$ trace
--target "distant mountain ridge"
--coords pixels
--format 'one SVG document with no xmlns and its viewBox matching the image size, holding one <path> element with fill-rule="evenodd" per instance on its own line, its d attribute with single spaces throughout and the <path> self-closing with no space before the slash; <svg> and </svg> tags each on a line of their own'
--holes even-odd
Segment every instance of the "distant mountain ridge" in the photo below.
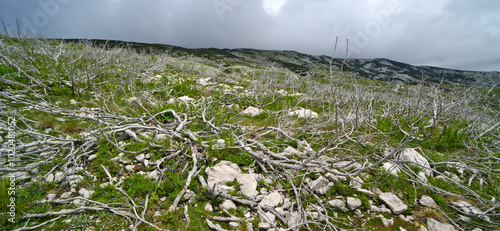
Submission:
<svg viewBox="0 0 500 231">
<path fill-rule="evenodd" d="M 127 46 L 137 50 L 148 52 L 167 52 L 171 55 L 177 57 L 199 57 L 215 61 L 219 61 L 225 65 L 246 64 L 250 64 L 262 66 L 274 66 L 286 68 L 300 75 L 310 75 L 314 76 L 318 75 L 317 69 L 329 70 L 331 57 L 325 55 L 319 56 L 315 56 L 293 51 L 261 50 L 255 49 L 229 49 L 207 48 L 190 49 L 181 47 L 162 44 L 155 44 L 131 42 L 98 40 L 89 40 L 97 45 L 101 45 L 106 44 L 110 47 L 120 47 Z M 417 66 L 382 58 L 374 59 L 347 59 L 344 65 L 343 70 L 357 75 L 364 78 L 374 79 L 391 82 L 414 83 L 418 82 L 422 80 L 437 83 L 442 82 L 447 84 L 486 87 L 493 87 L 500 88 L 500 72 L 472 71 L 458 70 L 427 66 Z M 333 64 L 334 69 L 339 70 L 342 64 L 342 58 L 335 58 Z M 77 42 L 77 39 L 67 39 L 68 42 Z"/>
</svg>

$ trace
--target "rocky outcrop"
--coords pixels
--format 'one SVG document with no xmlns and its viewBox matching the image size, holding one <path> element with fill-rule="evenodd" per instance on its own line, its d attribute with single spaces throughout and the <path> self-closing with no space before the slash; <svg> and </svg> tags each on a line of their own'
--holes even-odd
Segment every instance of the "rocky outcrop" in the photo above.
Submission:
<svg viewBox="0 0 500 231">
<path fill-rule="evenodd" d="M 428 226 L 430 231 L 456 231 L 456 230 L 452 225 L 444 223 L 442 223 L 432 218 L 427 218 L 427 224 Z"/>
<path fill-rule="evenodd" d="M 383 193 L 379 195 L 379 197 L 391 210 L 395 215 L 400 214 L 406 211 L 408 207 L 408 206 L 399 199 L 395 194 L 391 193 Z"/>
<path fill-rule="evenodd" d="M 300 118 L 317 118 L 319 114 L 309 109 L 299 109 L 294 111 L 293 111 L 289 113 L 289 116 L 298 116 Z"/>
<path fill-rule="evenodd" d="M 242 114 L 253 116 L 256 116 L 262 113 L 262 110 L 258 108 L 251 106 L 250 106 L 247 108 L 243 111 L 242 110 Z"/>
</svg>

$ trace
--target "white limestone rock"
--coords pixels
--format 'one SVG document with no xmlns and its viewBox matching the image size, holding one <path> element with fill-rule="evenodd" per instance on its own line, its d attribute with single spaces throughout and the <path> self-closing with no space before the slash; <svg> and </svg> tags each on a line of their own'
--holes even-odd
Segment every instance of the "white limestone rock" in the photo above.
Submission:
<svg viewBox="0 0 500 231">
<path fill-rule="evenodd" d="M 222 149 L 225 148 L 225 140 L 221 139 L 218 139 L 214 141 L 214 145 L 213 147 Z"/>
<path fill-rule="evenodd" d="M 94 155 L 90 155 L 88 158 L 89 161 L 91 161 L 96 158 L 97 158 L 97 154 L 92 154 Z"/>
<path fill-rule="evenodd" d="M 153 180 L 158 180 L 159 178 L 159 171 L 155 169 L 156 170 L 154 170 L 150 172 L 146 175 L 146 178 L 155 179 Z"/>
<path fill-rule="evenodd" d="M 275 191 L 265 196 L 264 197 L 260 202 L 259 204 L 262 206 L 267 206 L 273 208 L 277 206 L 279 204 L 283 202 L 283 198 L 281 194 L 279 192 Z"/>
<path fill-rule="evenodd" d="M 331 182 L 336 183 L 346 181 L 346 177 L 345 176 L 337 175 L 336 175 L 332 173 L 326 173 L 325 175 L 325 179 L 326 178 Z"/>
<path fill-rule="evenodd" d="M 72 193 L 73 192 L 64 192 L 66 193 L 62 193 L 60 196 L 61 199 L 66 199 L 70 197 Z"/>
<path fill-rule="evenodd" d="M 282 154 L 286 156 L 295 155 L 293 154 L 297 155 L 301 155 L 302 153 L 298 150 L 292 147 L 289 146 L 283 150 Z"/>
<path fill-rule="evenodd" d="M 289 116 L 298 116 L 300 118 L 317 118 L 319 114 L 309 109 L 305 109 L 301 108 L 301 109 L 296 110 L 289 113 Z"/>
<path fill-rule="evenodd" d="M 427 176 L 431 176 L 432 175 L 432 171 L 430 169 L 430 165 L 427 159 L 413 148 L 407 148 L 405 149 L 399 153 L 398 159 L 404 161 L 412 162 L 415 163 L 414 165 L 421 167 L 424 171 Z"/>
<path fill-rule="evenodd" d="M 79 190 L 79 194 L 83 197 L 86 198 L 90 198 L 90 196 L 95 192 L 92 190 L 88 190 L 84 188 L 82 188 Z"/>
<path fill-rule="evenodd" d="M 328 186 L 329 181 L 325 178 L 325 177 L 321 176 L 317 179 L 313 181 L 308 184 L 311 189 L 312 190 L 317 193 L 322 195 L 325 194 L 329 187 Z"/>
<path fill-rule="evenodd" d="M 189 190 L 187 190 L 184 195 L 184 197 L 186 200 L 190 200 L 189 199 L 194 197 L 195 195 L 195 193 L 193 191 Z"/>
<path fill-rule="evenodd" d="M 136 97 L 132 97 L 128 99 L 127 98 L 127 103 L 130 103 L 139 101 L 140 99 Z"/>
<path fill-rule="evenodd" d="M 130 172 L 134 170 L 135 169 L 135 165 L 128 165 L 124 167 L 126 168 L 126 170 Z"/>
<path fill-rule="evenodd" d="M 424 206 L 434 208 L 438 208 L 438 206 L 432 198 L 426 195 L 422 195 L 421 199 L 419 201 L 420 204 Z"/>
<path fill-rule="evenodd" d="M 246 196 L 250 198 L 253 198 L 258 195 L 258 191 L 256 190 L 257 186 L 257 181 L 254 174 L 240 174 L 236 176 L 236 180 L 241 184 L 242 184 L 240 187 L 240 191 Z"/>
<path fill-rule="evenodd" d="M 216 189 L 220 188 L 224 188 L 226 182 L 231 181 L 235 179 L 237 175 L 241 173 L 241 169 L 238 166 L 238 165 L 229 161 L 221 161 L 221 162 L 214 166 L 206 169 L 207 179 L 208 186 L 211 188 L 216 187 Z"/>
<path fill-rule="evenodd" d="M 220 206 L 221 209 L 229 210 L 232 209 L 236 209 L 236 205 L 230 200 L 226 199 Z"/>
<path fill-rule="evenodd" d="M 48 174 L 45 179 L 46 182 L 53 182 L 54 180 L 54 176 L 51 172 L 51 174 Z"/>
<path fill-rule="evenodd" d="M 266 222 L 260 222 L 258 225 L 259 229 L 264 230 L 269 230 L 271 228 L 271 224 L 270 224 Z"/>
<path fill-rule="evenodd" d="M 188 96 L 184 96 L 177 98 L 177 100 L 185 103 L 189 102 L 194 101 L 194 99 Z"/>
<path fill-rule="evenodd" d="M 72 186 L 73 186 L 82 181 L 83 180 L 83 176 L 77 175 L 70 175 L 72 176 L 67 176 L 66 179 L 67 179 L 69 184 Z"/>
<path fill-rule="evenodd" d="M 135 159 L 139 162 L 143 162 L 145 158 L 145 154 L 140 154 L 135 157 Z"/>
<path fill-rule="evenodd" d="M 464 201 L 460 201 L 456 202 L 452 202 L 452 205 L 457 207 L 459 208 L 466 214 L 474 215 L 475 214 L 482 214 L 483 212 L 476 207 L 469 203 L 470 202 Z"/>
<path fill-rule="evenodd" d="M 346 207 L 344 202 L 341 200 L 339 199 L 336 199 L 328 201 L 328 204 L 333 207 L 339 209 L 343 212 L 347 212 L 348 211 Z"/>
<path fill-rule="evenodd" d="M 261 220 L 261 221 L 269 223 L 274 223 L 276 218 L 275 215 L 270 212 L 263 213 L 259 211 L 258 214 Z"/>
<path fill-rule="evenodd" d="M 384 203 L 388 205 L 392 212 L 397 215 L 402 213 L 406 211 L 408 207 L 408 206 L 401 201 L 395 194 L 391 193 L 383 193 L 379 195 L 379 197 Z"/>
<path fill-rule="evenodd" d="M 56 198 L 56 194 L 47 194 L 46 200 L 47 202 L 51 202 Z"/>
<path fill-rule="evenodd" d="M 262 113 L 262 110 L 258 108 L 251 106 L 248 107 L 248 108 L 243 111 L 242 110 L 242 114 L 253 116 L 256 116 Z"/>
<path fill-rule="evenodd" d="M 299 150 L 302 150 L 308 152 L 312 152 L 314 151 L 306 140 L 301 140 L 303 141 L 298 141 L 298 146 Z"/>
<path fill-rule="evenodd" d="M 208 212 L 212 212 L 213 210 L 213 208 L 211 204 L 209 203 L 208 202 L 205 206 L 204 210 Z"/>
<path fill-rule="evenodd" d="M 432 218 L 428 217 L 427 220 L 427 224 L 429 228 L 430 231 L 456 231 L 456 230 L 452 225 L 448 224 L 442 223 Z"/>
<path fill-rule="evenodd" d="M 358 208 L 358 207 L 362 205 L 362 201 L 359 199 L 351 197 L 347 197 L 347 207 L 348 205 L 349 209 L 354 210 Z"/>
<path fill-rule="evenodd" d="M 165 134 L 160 133 L 155 135 L 155 140 L 166 140 L 168 136 Z"/>
<path fill-rule="evenodd" d="M 383 163 L 382 167 L 391 174 L 395 176 L 399 176 L 398 175 L 400 171 L 400 169 L 398 165 L 394 163 L 388 162 L 384 162 L 386 163 Z"/>
<path fill-rule="evenodd" d="M 364 183 L 364 182 L 359 176 L 352 179 L 351 180 L 349 186 L 355 189 L 361 189 L 362 187 L 362 183 Z"/>
</svg>

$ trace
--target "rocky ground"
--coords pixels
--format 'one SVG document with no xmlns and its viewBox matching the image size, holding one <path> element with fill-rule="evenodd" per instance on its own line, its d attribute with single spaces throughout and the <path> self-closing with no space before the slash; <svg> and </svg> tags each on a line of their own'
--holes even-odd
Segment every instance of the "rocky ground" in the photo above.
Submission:
<svg viewBox="0 0 500 231">
<path fill-rule="evenodd" d="M 2 189 L 1 194 L 1 226 L 11 230 L 352 230 L 498 230 L 500 185 L 498 132 L 498 91 L 494 89 L 468 88 L 427 83 L 408 85 L 361 79 L 351 74 L 318 69 L 324 77 L 299 76 L 288 70 L 271 66 L 235 65 L 190 57 L 175 58 L 163 53 L 141 53 L 125 48 L 105 48 L 83 43 L 78 44 L 3 36 L 1 54 L 0 128 Z"/>
</svg>

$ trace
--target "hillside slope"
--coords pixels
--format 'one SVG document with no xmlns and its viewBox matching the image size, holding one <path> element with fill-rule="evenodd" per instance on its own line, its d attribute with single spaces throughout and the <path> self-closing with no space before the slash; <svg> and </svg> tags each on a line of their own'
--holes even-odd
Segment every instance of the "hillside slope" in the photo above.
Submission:
<svg viewBox="0 0 500 231">
<path fill-rule="evenodd" d="M 428 83 L 406 84 L 363 78 L 352 73 L 325 70 L 326 57 L 314 57 L 292 52 L 206 49 L 202 50 L 170 49 L 162 45 L 129 44 L 127 48 L 110 41 L 106 47 L 86 41 L 65 42 L 58 40 L 13 37 L 2 35 L 0 39 L 0 185 L 0 227 L 10 230 L 343 230 L 447 230 L 500 230 L 500 139 L 500 89 Z M 299 71 L 308 63 L 312 65 L 306 72 Z"/>
<path fill-rule="evenodd" d="M 130 47 L 140 51 L 163 51 L 175 57 L 198 57 L 226 64 L 249 64 L 265 66 L 270 65 L 286 68 L 300 75 L 325 76 L 322 72 L 318 73 L 317 69 L 328 70 L 330 65 L 331 57 L 327 56 L 314 56 L 292 51 L 261 50 L 253 49 L 219 49 L 215 48 L 199 49 L 189 49 L 180 47 L 161 44 L 152 44 L 128 42 L 117 41 L 91 40 L 90 41 L 99 45 L 106 44 L 111 47 Z M 500 72 L 489 72 L 457 70 L 436 67 L 422 66 L 415 66 L 387 59 L 380 58 L 376 59 L 347 59 L 343 70 L 364 78 L 374 79 L 392 82 L 407 83 L 417 83 L 423 80 L 428 82 L 449 84 L 456 85 L 464 85 L 484 87 L 495 87 L 500 88 Z M 333 65 L 336 70 L 340 70 L 342 63 L 341 57 L 334 60 Z M 67 40 L 73 42 L 79 40 Z"/>
</svg>

